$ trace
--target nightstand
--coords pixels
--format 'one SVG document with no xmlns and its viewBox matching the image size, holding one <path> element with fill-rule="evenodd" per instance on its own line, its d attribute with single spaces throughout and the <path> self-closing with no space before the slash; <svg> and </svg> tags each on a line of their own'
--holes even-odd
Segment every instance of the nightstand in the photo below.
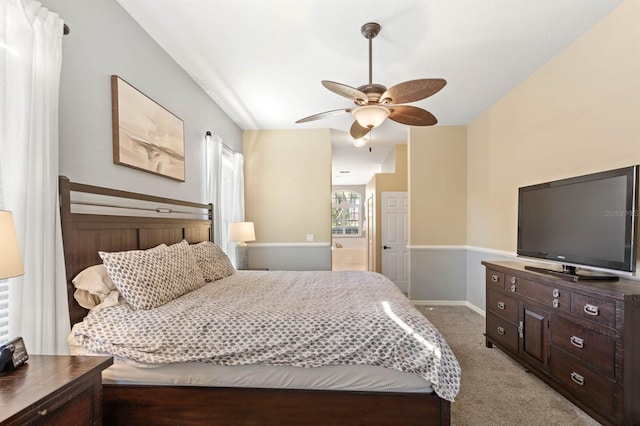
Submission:
<svg viewBox="0 0 640 426">
<path fill-rule="evenodd" d="M 28 362 L 13 372 L 0 375 L 0 425 L 43 423 L 50 425 L 66 425 L 71 424 L 102 425 L 102 383 L 101 372 L 113 363 L 113 358 L 104 356 L 60 356 L 30 355 Z"/>
</svg>

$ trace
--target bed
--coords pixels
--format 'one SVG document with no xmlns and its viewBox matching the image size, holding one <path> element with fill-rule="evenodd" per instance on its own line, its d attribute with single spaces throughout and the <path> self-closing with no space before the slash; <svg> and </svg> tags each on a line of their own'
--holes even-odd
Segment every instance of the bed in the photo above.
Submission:
<svg viewBox="0 0 640 426">
<path fill-rule="evenodd" d="M 104 424 L 158 424 L 287 425 L 292 424 L 331 425 L 450 425 L 450 406 L 454 395 L 448 394 L 446 399 L 432 391 L 372 390 L 365 385 L 347 390 L 329 387 L 320 390 L 296 385 L 291 388 L 255 387 L 250 381 L 242 385 L 233 384 L 232 378 L 220 385 L 205 383 L 160 383 L 142 378 L 129 381 L 108 380 L 110 372 L 106 370 L 103 394 Z M 212 206 L 74 183 L 60 176 L 59 185 L 70 319 L 72 325 L 96 317 L 95 313 L 87 317 L 87 310 L 81 307 L 73 296 L 75 289 L 72 279 L 88 267 L 102 263 L 99 252 L 122 252 L 132 250 L 146 250 L 164 244 L 174 247 L 184 240 L 192 245 L 212 240 Z M 235 288 L 240 282 L 277 277 L 277 272 L 239 271 L 234 275 L 219 281 L 221 287 Z M 289 368 L 288 375 L 293 371 L 309 372 L 324 370 L 303 363 Z M 204 287 L 184 296 L 200 297 L 196 291 L 210 291 Z M 237 369 L 239 377 L 254 376 Z M 120 213 L 104 214 L 110 208 Z M 186 367 L 192 367 L 194 362 L 185 362 Z M 362 377 L 368 377 L 368 371 L 363 370 Z M 333 276 L 349 281 L 347 276 Z M 312 280 L 311 272 L 304 279 Z M 187 377 L 191 373 L 177 374 Z M 102 200 L 97 203 L 92 196 Z M 278 365 L 266 367 L 277 369 Z"/>
</svg>

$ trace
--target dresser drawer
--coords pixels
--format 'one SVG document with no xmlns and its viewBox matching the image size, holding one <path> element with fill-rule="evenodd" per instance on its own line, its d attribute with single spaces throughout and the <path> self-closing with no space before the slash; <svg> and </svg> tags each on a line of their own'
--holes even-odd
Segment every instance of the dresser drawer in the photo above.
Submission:
<svg viewBox="0 0 640 426">
<path fill-rule="evenodd" d="M 516 300 L 494 289 L 487 287 L 487 310 L 503 318 L 512 323 L 517 323 L 518 315 L 518 304 Z"/>
<path fill-rule="evenodd" d="M 60 425 L 67 425 L 71 424 L 78 425 L 94 425 L 96 420 L 94 417 L 95 410 L 94 403 L 94 394 L 93 387 L 89 387 L 63 405 L 52 411 L 47 411 L 45 407 L 38 412 L 44 423 L 51 426 Z"/>
<path fill-rule="evenodd" d="M 614 377 L 615 355 L 615 340 L 610 337 L 555 316 L 551 318 L 551 343 L 587 363 L 611 377 Z"/>
<path fill-rule="evenodd" d="M 66 425 L 72 424 L 77 425 L 94 425 L 97 419 L 93 417 L 96 410 L 94 403 L 95 392 L 93 379 L 88 378 L 72 385 L 66 388 L 62 388 L 57 392 L 40 401 L 29 410 L 24 412 L 22 416 L 14 423 L 8 423 L 18 425 L 27 424 Z"/>
<path fill-rule="evenodd" d="M 569 312 L 571 307 L 570 302 L 571 299 L 569 291 L 559 288 L 545 285 L 510 275 L 505 275 L 505 281 L 507 290 L 522 297 L 525 297 L 547 306 Z"/>
<path fill-rule="evenodd" d="M 505 273 L 499 272 L 493 270 L 487 269 L 486 272 L 486 284 L 488 288 L 494 288 L 505 289 Z"/>
<path fill-rule="evenodd" d="M 516 326 L 497 316 L 487 311 L 486 322 L 486 333 L 494 342 L 515 353 L 518 353 L 518 331 Z"/>
<path fill-rule="evenodd" d="M 583 295 L 578 293 L 574 293 L 572 298 L 571 309 L 572 313 L 583 318 L 611 327 L 615 327 L 615 303 Z"/>
<path fill-rule="evenodd" d="M 550 363 L 551 365 L 551 375 L 557 380 L 563 383 L 565 389 L 586 405 L 597 410 L 599 412 L 609 416 L 613 415 L 614 411 L 614 406 L 615 382 L 592 369 L 558 348 L 552 347 Z"/>
</svg>

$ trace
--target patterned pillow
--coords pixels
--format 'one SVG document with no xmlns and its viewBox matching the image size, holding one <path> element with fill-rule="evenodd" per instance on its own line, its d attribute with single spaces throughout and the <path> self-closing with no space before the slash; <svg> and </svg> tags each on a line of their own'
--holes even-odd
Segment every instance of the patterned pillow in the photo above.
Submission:
<svg viewBox="0 0 640 426">
<path fill-rule="evenodd" d="M 235 273 L 235 269 L 228 257 L 220 247 L 211 242 L 206 241 L 191 246 L 192 250 L 195 255 L 200 268 L 206 281 L 214 281 L 231 275 Z"/>
<path fill-rule="evenodd" d="M 160 306 L 186 293 L 196 289 L 204 285 L 204 278 L 194 255 L 189 247 L 188 241 L 184 241 L 162 249 L 138 250 L 111 253 L 99 252 L 109 275 L 124 298 L 135 309 L 149 309 Z"/>
<path fill-rule="evenodd" d="M 107 299 L 120 301 L 119 294 L 117 288 L 108 274 L 106 267 L 102 264 L 98 264 L 86 268 L 73 278 L 72 282 L 76 289 L 74 293 L 74 297 L 79 305 L 87 309 L 91 309 L 101 304 L 104 306 L 103 302 Z M 166 244 L 161 244 L 148 250 L 152 250 L 167 248 Z"/>
</svg>

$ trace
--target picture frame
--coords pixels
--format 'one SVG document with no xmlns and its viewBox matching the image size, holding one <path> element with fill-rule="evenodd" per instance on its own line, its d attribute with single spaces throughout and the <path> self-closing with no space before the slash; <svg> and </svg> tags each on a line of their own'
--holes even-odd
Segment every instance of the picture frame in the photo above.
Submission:
<svg viewBox="0 0 640 426">
<path fill-rule="evenodd" d="M 184 124 L 182 120 L 128 83 L 117 75 L 111 75 L 113 139 L 113 163 L 184 182 L 185 178 Z"/>
</svg>

